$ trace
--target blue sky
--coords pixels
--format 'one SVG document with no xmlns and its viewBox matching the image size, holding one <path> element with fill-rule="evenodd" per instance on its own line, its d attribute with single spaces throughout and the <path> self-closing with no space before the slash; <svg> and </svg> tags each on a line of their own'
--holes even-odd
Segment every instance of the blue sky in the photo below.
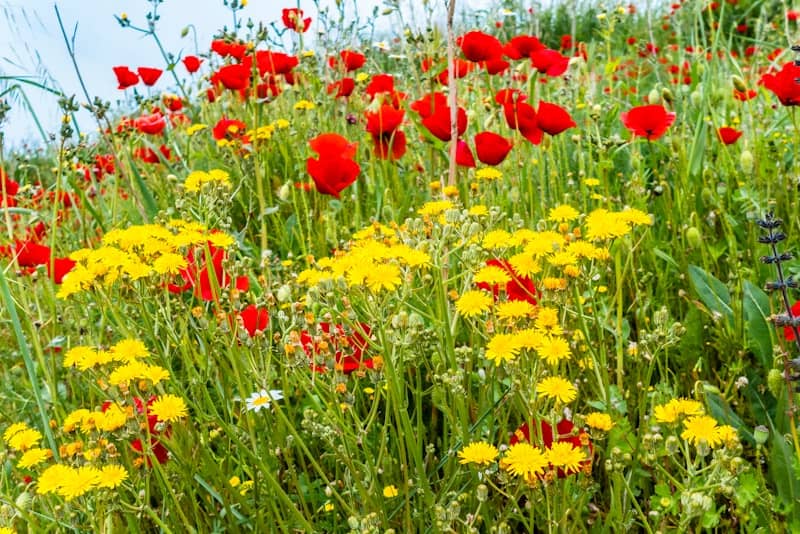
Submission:
<svg viewBox="0 0 800 534">
<path fill-rule="evenodd" d="M 145 27 L 150 4 L 145 0 L 65 0 L 56 2 L 70 39 L 76 26 L 75 45 L 78 63 L 90 94 L 112 102 L 121 97 L 111 68 L 116 65 L 164 67 L 164 62 L 153 39 L 119 26 L 113 16 L 126 13 L 133 24 Z M 0 7 L 6 15 L 0 19 L 0 75 L 33 75 L 40 56 L 42 65 L 66 94 L 77 94 L 80 101 L 84 99 L 58 26 L 53 2 L 49 0 L 0 0 Z M 230 27 L 232 20 L 231 13 L 220 0 L 166 0 L 157 8 L 161 17 L 158 32 L 167 51 L 177 55 L 195 53 L 193 33 L 181 38 L 181 30 L 189 24 L 194 26 L 200 51 L 207 50 L 213 34 L 226 24 Z M 311 0 L 251 0 L 240 16 L 269 24 L 280 19 L 281 8 L 299 6 L 316 19 L 316 10 Z M 17 99 L 10 117 L 2 126 L 8 144 L 18 147 L 26 141 L 40 138 L 27 112 L 22 109 L 22 103 Z M 60 114 L 53 97 L 31 87 L 26 92 L 47 132 L 58 130 Z M 381 0 L 343 0 L 351 17 L 356 5 L 362 21 Z M 488 4 L 488 0 L 460 0 L 457 5 L 462 9 L 476 9 Z M 79 125 L 86 130 L 94 129 L 92 120 L 83 113 L 79 118 Z M 155 90 L 165 90 L 170 86 L 165 72 Z M 335 0 L 320 0 L 320 5 L 332 9 Z M 392 20 L 385 17 L 380 23 L 385 28 L 391 28 Z M 432 0 L 432 4 L 444 4 L 443 0 Z"/>
</svg>

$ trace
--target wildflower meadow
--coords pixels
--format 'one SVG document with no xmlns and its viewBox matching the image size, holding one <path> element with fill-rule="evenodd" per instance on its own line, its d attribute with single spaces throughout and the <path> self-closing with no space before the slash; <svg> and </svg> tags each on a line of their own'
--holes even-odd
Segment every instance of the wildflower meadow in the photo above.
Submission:
<svg viewBox="0 0 800 534">
<path fill-rule="evenodd" d="M 160 40 L 193 22 L 162 19 L 162 0 L 142 0 L 138 12 L 119 13 L 103 39 L 130 31 L 162 51 L 159 64 L 137 65 L 120 56 L 103 74 L 118 82 L 118 104 L 89 93 L 70 95 L 26 78 L 25 92 L 49 91 L 64 115 L 59 129 L 24 147 L 0 146 L 0 533 L 51 532 L 470 532 L 800 532 L 800 440 L 798 433 L 800 347 L 797 245 L 800 241 L 798 142 L 800 6 L 792 0 L 686 0 L 619 3 L 579 0 L 543 5 L 504 0 L 467 10 L 455 0 L 387 1 L 373 11 L 353 14 L 345 0 L 326 7 L 289 1 L 276 20 L 253 19 L 247 0 L 219 0 L 230 15 L 211 42 L 195 42 L 184 28 L 185 48 L 168 51 Z M 0 78 L 0 122 L 16 107 L 40 124 L 14 79 Z M 62 24 L 66 48 L 82 81 L 81 58 Z M 92 122 L 76 120 L 79 110 L 89 110 Z"/>
</svg>

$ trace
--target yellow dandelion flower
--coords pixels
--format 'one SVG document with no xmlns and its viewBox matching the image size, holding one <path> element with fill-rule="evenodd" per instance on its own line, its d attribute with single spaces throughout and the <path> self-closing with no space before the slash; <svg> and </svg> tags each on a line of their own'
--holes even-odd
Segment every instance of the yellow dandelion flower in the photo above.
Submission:
<svg viewBox="0 0 800 534">
<path fill-rule="evenodd" d="M 188 411 L 184 400 L 180 397 L 170 394 L 158 396 L 151 406 L 151 413 L 157 416 L 158 420 L 162 422 L 174 422 L 188 415 Z"/>
<path fill-rule="evenodd" d="M 133 361 L 139 358 L 149 357 L 149 351 L 142 341 L 134 339 L 125 339 L 116 343 L 115 345 L 111 347 L 110 352 L 114 361 L 129 362 Z"/>
<path fill-rule="evenodd" d="M 516 358 L 521 347 L 519 338 L 514 334 L 497 334 L 488 342 L 485 355 L 488 360 L 493 361 L 497 367 L 504 361 L 510 361 Z"/>
<path fill-rule="evenodd" d="M 602 431 L 610 431 L 614 424 L 609 414 L 598 412 L 592 412 L 586 416 L 586 424 L 591 428 Z"/>
<path fill-rule="evenodd" d="M 370 290 L 374 292 L 378 292 L 384 289 L 393 290 L 397 288 L 402 282 L 400 269 L 397 265 L 391 264 L 380 264 L 373 267 L 367 275 L 365 281 Z"/>
<path fill-rule="evenodd" d="M 551 209 L 548 216 L 548 220 L 554 222 L 567 222 L 572 221 L 578 218 L 580 214 L 576 209 L 568 205 L 560 205 Z"/>
<path fill-rule="evenodd" d="M 454 205 L 451 201 L 445 200 L 443 201 L 433 201 L 425 203 L 417 212 L 419 215 L 428 216 L 433 216 L 438 215 L 454 207 Z"/>
<path fill-rule="evenodd" d="M 232 245 L 235 241 L 233 237 L 223 232 L 214 232 L 209 234 L 206 238 L 208 242 L 212 245 L 217 248 L 226 248 Z"/>
<path fill-rule="evenodd" d="M 696 445 L 704 441 L 712 448 L 722 443 L 722 439 L 720 435 L 717 421 L 712 417 L 705 415 L 689 417 L 684 423 L 685 430 L 681 433 L 681 437 L 691 443 Z"/>
<path fill-rule="evenodd" d="M 3 435 L 3 439 L 8 445 L 8 443 L 12 436 L 24 430 L 29 429 L 29 426 L 24 422 L 19 422 L 11 425 L 6 429 Z"/>
<path fill-rule="evenodd" d="M 561 377 L 554 376 L 546 378 L 539 382 L 536 389 L 537 392 L 547 398 L 553 398 L 562 403 L 568 403 L 574 400 L 577 396 L 577 391 L 574 385 L 567 380 Z"/>
<path fill-rule="evenodd" d="M 575 265 L 577 261 L 577 257 L 567 251 L 560 251 L 555 253 L 548 257 L 547 261 L 552 265 L 557 267 L 561 267 Z"/>
<path fill-rule="evenodd" d="M 26 469 L 38 465 L 51 457 L 53 453 L 48 449 L 44 449 L 35 447 L 26 451 L 22 456 L 17 464 L 18 468 Z"/>
<path fill-rule="evenodd" d="M 509 258 L 509 263 L 518 275 L 524 277 L 530 277 L 541 272 L 541 263 L 531 255 L 524 252 L 514 255 Z"/>
<path fill-rule="evenodd" d="M 650 215 L 640 210 L 632 208 L 628 208 L 617 214 L 619 218 L 635 226 L 644 225 L 652 225 L 653 221 Z"/>
<path fill-rule="evenodd" d="M 480 442 L 473 442 L 464 447 L 458 452 L 459 462 L 461 465 L 472 463 L 480 465 L 489 465 L 495 460 L 499 453 L 498 449 L 493 445 L 482 441 Z"/>
<path fill-rule="evenodd" d="M 298 110 L 312 110 L 316 107 L 314 103 L 305 99 L 301 99 L 294 104 L 293 109 Z"/>
<path fill-rule="evenodd" d="M 181 255 L 173 253 L 166 253 L 158 257 L 153 263 L 153 270 L 158 274 L 178 274 L 181 269 L 185 269 L 188 265 L 186 259 Z"/>
<path fill-rule="evenodd" d="M 630 231 L 630 224 L 624 219 L 620 217 L 616 213 L 612 213 L 607 210 L 601 208 L 591 212 L 586 219 L 586 228 L 587 226 L 586 238 L 591 241 L 613 239 L 627 235 Z"/>
<path fill-rule="evenodd" d="M 723 444 L 728 447 L 736 446 L 739 442 L 739 435 L 737 430 L 733 427 L 729 425 L 723 425 L 718 428 L 718 436 Z"/>
<path fill-rule="evenodd" d="M 542 287 L 547 290 L 564 290 L 568 287 L 567 280 L 563 278 L 553 277 L 545 277 L 542 281 Z"/>
<path fill-rule="evenodd" d="M 583 449 L 576 447 L 571 442 L 554 442 L 546 452 L 547 459 L 554 468 L 561 469 L 567 474 L 580 472 L 583 462 L 588 459 Z"/>
<path fill-rule="evenodd" d="M 496 311 L 498 318 L 511 321 L 517 319 L 534 316 L 536 309 L 530 302 L 523 300 L 513 300 L 497 304 Z"/>
<path fill-rule="evenodd" d="M 147 365 L 138 361 L 131 361 L 131 362 L 116 368 L 109 376 L 108 380 L 111 385 L 116 386 L 128 385 L 131 381 L 139 379 L 145 372 Z"/>
<path fill-rule="evenodd" d="M 140 378 L 150 380 L 154 386 L 164 380 L 169 380 L 171 374 L 167 370 L 159 366 L 155 365 L 147 365 L 139 376 Z"/>
<path fill-rule="evenodd" d="M 277 119 L 272 123 L 275 128 L 278 129 L 285 129 L 289 127 L 290 125 L 290 121 L 286 119 Z"/>
<path fill-rule="evenodd" d="M 593 178 L 587 178 L 583 180 L 583 183 L 588 187 L 595 187 L 599 185 L 601 183 L 599 179 Z"/>
<path fill-rule="evenodd" d="M 563 338 L 555 336 L 543 336 L 539 341 L 536 348 L 538 354 L 550 365 L 557 365 L 560 361 L 571 358 L 571 351 L 568 342 Z"/>
<path fill-rule="evenodd" d="M 73 468 L 62 464 L 55 464 L 44 470 L 37 481 L 36 493 L 40 495 L 51 493 L 58 491 L 67 478 L 72 474 Z"/>
<path fill-rule="evenodd" d="M 398 490 L 395 485 L 389 485 L 384 487 L 383 492 L 383 496 L 386 498 L 392 498 L 396 497 L 399 493 Z"/>
<path fill-rule="evenodd" d="M 689 416 L 702 415 L 704 411 L 701 402 L 689 399 L 680 398 L 673 399 L 663 405 L 656 406 L 654 409 L 654 416 L 657 422 L 664 423 L 673 423 L 677 421 L 680 416 L 685 415 Z"/>
<path fill-rule="evenodd" d="M 488 167 L 479 169 L 475 173 L 475 177 L 480 180 L 488 180 L 486 181 L 499 180 L 503 176 L 502 172 L 492 167 Z"/>
<path fill-rule="evenodd" d="M 110 464 L 102 467 L 99 473 L 97 486 L 100 488 L 107 488 L 112 489 L 121 485 L 128 477 L 128 472 L 122 465 Z"/>
<path fill-rule="evenodd" d="M 104 412 L 95 412 L 95 424 L 98 430 L 109 432 L 112 432 L 125 425 L 129 416 L 126 411 L 116 403 L 113 403 L 108 406 Z"/>
<path fill-rule="evenodd" d="M 480 269 L 475 275 L 473 281 L 476 283 L 485 283 L 491 285 L 504 285 L 511 281 L 512 279 L 507 270 L 494 265 L 489 265 Z"/>
<path fill-rule="evenodd" d="M 96 353 L 96 349 L 88 346 L 78 346 L 72 348 L 65 353 L 63 364 L 64 367 L 81 366 L 82 362 L 87 359 L 93 361 Z"/>
<path fill-rule="evenodd" d="M 470 290 L 461 295 L 455 304 L 456 311 L 461 315 L 465 317 L 470 317 L 477 316 L 490 309 L 493 303 L 493 299 L 491 295 L 479 290 Z"/>
<path fill-rule="evenodd" d="M 471 216 L 484 216 L 489 213 L 488 208 L 484 205 L 476 205 L 469 208 L 467 213 Z"/>
<path fill-rule="evenodd" d="M 190 125 L 186 130 L 187 135 L 191 136 L 198 132 L 208 128 L 208 126 L 204 124 L 197 123 L 197 124 Z"/>
<path fill-rule="evenodd" d="M 500 467 L 514 476 L 521 476 L 526 482 L 531 483 L 535 482 L 537 476 L 543 474 L 545 469 L 548 465 L 548 461 L 544 453 L 539 449 L 526 442 L 519 442 L 510 446 L 500 463 Z"/>
<path fill-rule="evenodd" d="M 40 442 L 42 438 L 42 434 L 38 430 L 27 428 L 16 432 L 7 439 L 6 442 L 11 449 L 24 452 Z"/>
<path fill-rule="evenodd" d="M 65 477 L 57 491 L 57 493 L 69 501 L 86 493 L 95 488 L 99 484 L 101 475 L 100 470 L 92 466 L 85 466 L 64 472 Z"/>
<path fill-rule="evenodd" d="M 485 235 L 482 241 L 482 247 L 487 250 L 493 250 L 501 248 L 507 248 L 509 245 L 509 241 L 511 237 L 510 233 L 502 229 L 498 229 L 489 232 Z"/>
<path fill-rule="evenodd" d="M 78 426 L 82 424 L 86 417 L 87 417 L 92 413 L 87 409 L 82 408 L 73 411 L 66 417 L 62 426 L 62 430 L 66 433 L 73 432 Z"/>
</svg>

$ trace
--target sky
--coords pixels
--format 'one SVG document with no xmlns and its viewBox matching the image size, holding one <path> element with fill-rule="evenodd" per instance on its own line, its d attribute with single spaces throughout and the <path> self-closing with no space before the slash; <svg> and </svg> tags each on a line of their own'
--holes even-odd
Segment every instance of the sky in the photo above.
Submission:
<svg viewBox="0 0 800 534">
<path fill-rule="evenodd" d="M 165 63 L 152 37 L 121 27 L 113 16 L 125 13 L 134 26 L 147 27 L 146 16 L 152 4 L 146 0 L 0 0 L 0 9 L 4 16 L 0 18 L 0 76 L 30 76 L 30 80 L 41 81 L 44 71 L 51 77 L 49 82 L 67 94 L 77 94 L 79 103 L 85 101 L 60 30 L 55 10 L 57 5 L 69 39 L 73 38 L 77 62 L 90 95 L 115 103 L 121 96 L 111 67 L 118 65 L 159 67 L 163 68 Z M 232 26 L 232 13 L 220 0 L 164 0 L 158 7 L 159 20 L 157 30 L 165 50 L 176 55 L 195 54 L 195 34 L 200 52 L 207 50 L 213 36 L 223 25 Z M 41 138 L 19 94 L 8 99 L 13 108 L 9 118 L 2 125 L 6 146 L 19 148 L 30 142 L 41 142 Z M 238 17 L 268 23 L 280 21 L 281 8 L 298 6 L 316 20 L 316 8 L 313 0 L 250 0 Z M 57 132 L 61 116 L 55 97 L 37 88 L 26 86 L 25 93 L 47 133 Z M 373 8 L 383 9 L 383 0 L 342 0 L 348 19 L 370 20 Z M 490 0 L 458 0 L 459 11 L 481 9 L 490 4 Z M 396 15 L 378 17 L 378 31 L 390 32 L 398 25 Z M 84 112 L 78 115 L 79 127 L 88 131 L 94 128 L 94 121 Z M 335 15 L 335 0 L 318 0 L 320 7 Z M 403 0 L 401 5 L 405 18 L 410 19 L 409 3 L 419 4 L 421 0 Z M 155 88 L 165 90 L 169 87 L 168 74 L 164 73 Z M 444 9 L 444 0 L 430 0 L 431 5 Z M 191 24 L 191 28 L 187 35 L 181 36 L 182 30 Z M 319 29 L 313 24 L 307 37 Z M 176 72 L 184 75 L 180 66 Z"/>
</svg>

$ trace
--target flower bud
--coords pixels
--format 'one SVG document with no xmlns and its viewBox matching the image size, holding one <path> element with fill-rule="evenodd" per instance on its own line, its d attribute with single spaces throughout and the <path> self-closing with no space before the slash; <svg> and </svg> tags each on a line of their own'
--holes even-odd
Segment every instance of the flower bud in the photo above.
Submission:
<svg viewBox="0 0 800 534">
<path fill-rule="evenodd" d="M 661 93 L 661 97 L 663 101 L 669 104 L 671 104 L 674 100 L 674 96 L 670 89 L 666 87 L 662 89 Z"/>
<path fill-rule="evenodd" d="M 741 77 L 737 75 L 733 75 L 731 78 L 734 88 L 738 91 L 743 92 L 747 92 L 747 87 L 744 81 Z"/>
<path fill-rule="evenodd" d="M 697 227 L 692 226 L 687 229 L 685 233 L 686 240 L 691 248 L 696 249 L 700 248 L 702 244 L 702 237 L 700 232 Z"/>
<path fill-rule="evenodd" d="M 654 88 L 648 93 L 647 103 L 651 105 L 657 104 L 661 101 L 661 96 L 659 92 L 656 88 Z"/>
<path fill-rule="evenodd" d="M 767 379 L 767 383 L 769 391 L 776 397 L 779 398 L 782 391 L 784 387 L 784 383 L 783 374 L 779 369 L 771 369 L 768 374 Z"/>
<path fill-rule="evenodd" d="M 752 153 L 748 150 L 743 150 L 740 155 L 740 164 L 744 172 L 749 174 L 753 171 L 754 167 L 754 158 Z"/>
</svg>

